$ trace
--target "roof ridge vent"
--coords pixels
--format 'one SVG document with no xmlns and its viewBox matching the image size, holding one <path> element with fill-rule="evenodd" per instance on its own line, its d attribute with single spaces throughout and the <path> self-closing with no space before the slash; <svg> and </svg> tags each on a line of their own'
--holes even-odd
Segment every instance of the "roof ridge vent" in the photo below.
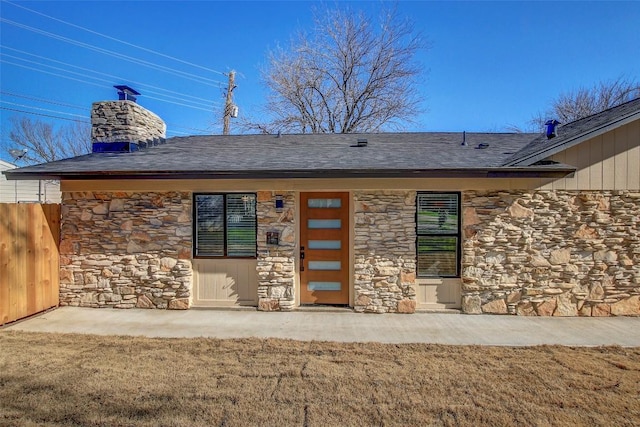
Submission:
<svg viewBox="0 0 640 427">
<path fill-rule="evenodd" d="M 352 147 L 366 147 L 368 144 L 368 140 L 365 138 L 358 138 L 357 140 L 357 144 Z"/>
</svg>

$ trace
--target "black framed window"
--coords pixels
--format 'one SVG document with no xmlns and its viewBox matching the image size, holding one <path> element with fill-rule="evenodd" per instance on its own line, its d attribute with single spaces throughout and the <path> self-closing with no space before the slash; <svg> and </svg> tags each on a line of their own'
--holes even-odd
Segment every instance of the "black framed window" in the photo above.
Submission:
<svg viewBox="0 0 640 427">
<path fill-rule="evenodd" d="M 194 194 L 194 257 L 232 257 L 251 258 L 256 257 L 256 229 L 257 225 L 256 210 L 256 195 L 252 193 L 231 193 L 227 194 Z"/>
<path fill-rule="evenodd" d="M 419 192 L 416 199 L 417 211 L 416 217 L 417 231 L 417 276 L 422 277 L 460 277 L 460 245 L 461 241 L 460 226 L 460 193 L 451 193 Z"/>
</svg>

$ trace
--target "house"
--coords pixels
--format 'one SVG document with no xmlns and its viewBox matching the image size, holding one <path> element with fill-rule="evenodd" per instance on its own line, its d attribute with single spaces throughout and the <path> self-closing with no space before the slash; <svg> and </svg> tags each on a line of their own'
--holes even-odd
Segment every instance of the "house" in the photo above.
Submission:
<svg viewBox="0 0 640 427">
<path fill-rule="evenodd" d="M 97 102 L 92 107 L 93 154 L 4 172 L 10 180 L 58 179 L 62 188 L 61 281 L 61 305 L 98 307 L 186 309 L 190 307 L 254 306 L 263 311 L 290 310 L 306 305 L 345 305 L 358 312 L 409 313 L 424 309 L 459 309 L 465 313 L 572 316 L 640 315 L 640 98 L 552 130 L 547 135 L 486 133 L 407 133 L 195 136 L 164 139 L 165 126 L 161 119 L 131 100 Z"/>
<path fill-rule="evenodd" d="M 15 181 L 9 182 L 3 174 L 0 174 L 0 203 L 60 203 L 61 197 L 58 182 L 49 180 L 43 181 L 38 180 L 32 181 Z M 15 164 L 0 160 L 0 172 L 17 168 Z"/>
</svg>

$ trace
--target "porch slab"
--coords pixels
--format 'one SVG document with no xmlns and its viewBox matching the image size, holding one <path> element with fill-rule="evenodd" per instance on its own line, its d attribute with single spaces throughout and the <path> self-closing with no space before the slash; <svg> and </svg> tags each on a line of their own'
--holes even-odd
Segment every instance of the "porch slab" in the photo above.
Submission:
<svg viewBox="0 0 640 427">
<path fill-rule="evenodd" d="M 359 314 L 349 310 L 335 311 L 317 311 L 309 310 L 265 313 L 252 310 L 192 310 L 178 311 L 131 309 L 123 310 L 104 310 L 88 308 L 63 307 L 3 327 L 0 332 L 15 331 L 69 333 L 158 337 L 277 338 L 310 341 L 405 343 L 421 343 L 461 345 L 520 346 L 549 345 L 588 346 L 617 345 L 628 347 L 640 346 L 640 317 L 570 318 L 485 315 L 479 316 L 444 313 L 418 313 L 410 315 L 388 314 Z"/>
</svg>

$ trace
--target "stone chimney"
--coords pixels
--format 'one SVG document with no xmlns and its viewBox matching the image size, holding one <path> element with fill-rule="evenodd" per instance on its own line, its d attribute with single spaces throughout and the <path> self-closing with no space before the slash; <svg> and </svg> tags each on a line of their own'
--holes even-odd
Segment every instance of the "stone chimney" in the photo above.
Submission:
<svg viewBox="0 0 640 427">
<path fill-rule="evenodd" d="M 137 104 L 134 100 L 130 98 L 113 101 L 104 101 L 92 103 L 91 117 L 92 131 L 91 129 L 92 152 L 129 152 L 156 145 L 164 142 L 166 135 L 166 125 L 163 120 L 153 113 Z"/>
</svg>

